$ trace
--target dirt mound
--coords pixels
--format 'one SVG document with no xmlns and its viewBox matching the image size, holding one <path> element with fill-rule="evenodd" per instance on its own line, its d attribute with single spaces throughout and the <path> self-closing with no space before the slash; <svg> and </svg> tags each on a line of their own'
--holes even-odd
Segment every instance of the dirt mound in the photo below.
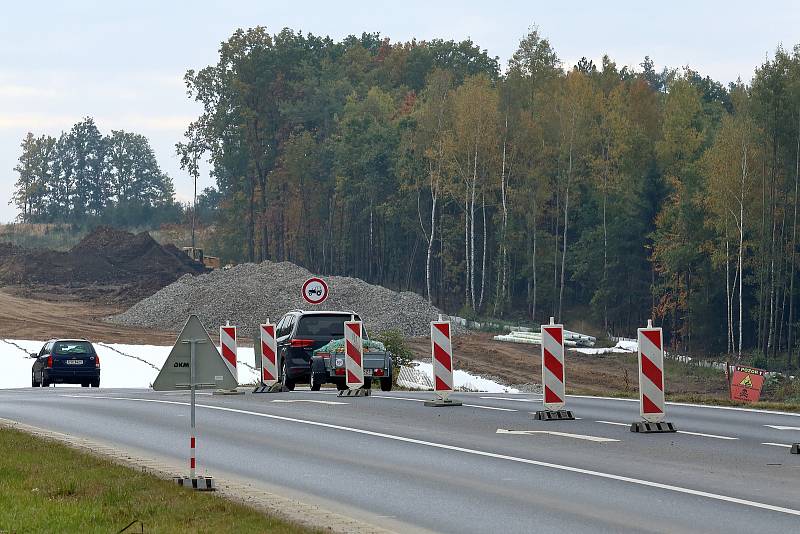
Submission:
<svg viewBox="0 0 800 534">
<path fill-rule="evenodd" d="M 163 246 L 158 243 L 146 232 L 136 234 L 106 227 L 99 227 L 86 236 L 80 243 L 67 252 L 47 250 L 29 250 L 8 243 L 0 244 L 0 284 L 10 285 L 41 286 L 55 289 L 59 292 L 74 292 L 93 299 L 103 295 L 124 300 L 138 299 L 151 294 L 187 274 L 193 275 L 202 273 L 206 270 L 202 264 L 194 261 L 172 245 Z"/>
</svg>

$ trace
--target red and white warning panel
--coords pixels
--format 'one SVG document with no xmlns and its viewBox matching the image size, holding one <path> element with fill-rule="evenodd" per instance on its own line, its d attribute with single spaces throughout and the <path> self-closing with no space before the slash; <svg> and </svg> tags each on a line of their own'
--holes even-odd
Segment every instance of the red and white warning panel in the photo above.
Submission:
<svg viewBox="0 0 800 534">
<path fill-rule="evenodd" d="M 552 316 L 549 325 L 542 325 L 541 329 L 542 369 L 543 399 L 544 410 L 535 412 L 535 418 L 539 420 L 574 420 L 572 412 L 564 409 L 565 403 L 565 386 L 564 329 L 562 324 L 555 324 Z"/>
<path fill-rule="evenodd" d="M 260 330 L 262 382 L 268 386 L 276 384 L 278 380 L 277 355 L 277 346 L 275 334 L 275 325 L 268 322 L 265 324 L 260 324 Z"/>
<path fill-rule="evenodd" d="M 640 412 L 643 422 L 631 424 L 631 432 L 676 432 L 675 427 L 670 423 L 665 422 L 664 365 L 663 332 L 661 327 L 652 327 L 652 321 L 648 320 L 647 327 L 638 329 L 639 392 L 640 400 Z"/>
<path fill-rule="evenodd" d="M 542 363 L 544 402 L 544 407 L 548 410 L 561 410 L 565 405 L 565 384 L 564 361 L 563 324 L 554 324 L 551 317 L 551 324 L 541 328 L 542 344 Z"/>
<path fill-rule="evenodd" d="M 220 336 L 221 354 L 226 365 L 238 383 L 237 360 L 237 327 L 235 326 L 226 325 L 220 327 Z"/>
<path fill-rule="evenodd" d="M 453 364 L 453 354 L 451 334 L 451 322 L 443 321 L 440 315 L 440 321 L 431 321 L 431 342 L 434 389 L 437 398 L 432 401 L 425 402 L 425 406 L 460 406 L 461 402 L 449 400 L 449 395 L 454 389 Z"/>
<path fill-rule="evenodd" d="M 360 389 L 364 384 L 363 357 L 362 325 L 361 321 L 348 321 L 344 323 L 345 339 L 345 357 L 346 385 L 351 390 Z"/>
</svg>

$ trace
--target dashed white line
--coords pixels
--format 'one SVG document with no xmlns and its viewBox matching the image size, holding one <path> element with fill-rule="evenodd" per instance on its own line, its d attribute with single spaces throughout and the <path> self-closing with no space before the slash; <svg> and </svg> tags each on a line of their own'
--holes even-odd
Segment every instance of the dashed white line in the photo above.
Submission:
<svg viewBox="0 0 800 534">
<path fill-rule="evenodd" d="M 548 435 L 578 439 L 602 443 L 609 442 L 618 442 L 621 440 L 596 436 L 568 433 L 555 431 L 535 430 L 517 430 L 497 429 L 496 434 L 527 435 Z"/>
<path fill-rule="evenodd" d="M 521 402 L 529 402 L 527 403 L 536 402 L 541 402 L 541 399 L 523 399 L 507 398 L 491 396 L 482 396 L 479 398 L 484 399 L 491 399 L 508 401 Z"/>
<path fill-rule="evenodd" d="M 787 430 L 800 431 L 800 427 L 793 426 L 771 425 L 763 425 L 766 427 L 772 428 L 778 430 Z"/>
<path fill-rule="evenodd" d="M 309 420 L 243 410 L 221 406 L 198 404 L 198 408 L 229 412 L 337 430 L 429 447 L 489 458 L 508 461 L 541 467 L 636 485 L 737 504 L 749 507 L 787 514 L 800 517 L 800 510 L 688 488 L 630 477 L 559 464 L 479 450 L 384 433 Z M 188 403 L 155 399 L 80 395 L 73 395 L 79 398 L 92 398 L 188 406 Z"/>
<path fill-rule="evenodd" d="M 599 420 L 594 422 L 605 424 L 623 426 L 628 427 L 631 425 L 627 423 L 614 422 L 608 421 Z"/>
<path fill-rule="evenodd" d="M 711 434 L 697 432 L 685 431 L 678 430 L 677 432 L 682 434 L 693 435 L 702 437 L 706 437 L 718 439 L 729 440 L 739 440 L 739 438 L 737 437 L 724 436 Z M 630 427 L 630 423 L 625 423 L 599 420 L 594 422 L 605 424 Z"/>
<path fill-rule="evenodd" d="M 790 448 L 793 446 L 789 444 L 777 443 L 769 442 L 760 443 L 763 445 Z"/>
</svg>

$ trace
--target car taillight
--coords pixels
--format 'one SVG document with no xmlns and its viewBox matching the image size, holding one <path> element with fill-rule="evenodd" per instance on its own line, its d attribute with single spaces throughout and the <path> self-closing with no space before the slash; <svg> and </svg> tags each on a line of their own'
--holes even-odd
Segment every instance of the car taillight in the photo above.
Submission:
<svg viewBox="0 0 800 534">
<path fill-rule="evenodd" d="M 48 357 L 47 363 L 47 367 L 50 368 L 54 367 L 53 366 L 53 356 L 51 353 Z"/>
<path fill-rule="evenodd" d="M 375 369 L 374 371 L 374 375 L 377 376 L 383 376 L 384 374 L 384 370 L 382 369 Z"/>
<path fill-rule="evenodd" d="M 345 375 L 345 369 L 343 368 L 337 368 L 335 371 L 335 375 L 337 375 L 341 376 Z"/>
<path fill-rule="evenodd" d="M 100 360 L 99 356 L 96 355 L 95 358 L 95 364 L 96 368 L 100 369 Z"/>
<path fill-rule="evenodd" d="M 294 339 L 290 341 L 290 346 L 294 348 L 306 348 L 312 346 L 314 342 L 313 340 L 305 339 Z"/>
</svg>

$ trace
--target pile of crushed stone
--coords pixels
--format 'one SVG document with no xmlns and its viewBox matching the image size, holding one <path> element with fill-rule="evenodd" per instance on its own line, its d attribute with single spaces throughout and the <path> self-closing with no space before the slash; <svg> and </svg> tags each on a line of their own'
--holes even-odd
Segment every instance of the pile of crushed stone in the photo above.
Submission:
<svg viewBox="0 0 800 534">
<path fill-rule="evenodd" d="M 311 306 L 301 296 L 302 283 L 313 275 L 304 268 L 288 262 L 266 262 L 242 264 L 226 270 L 217 270 L 196 277 L 185 276 L 135 305 L 125 312 L 107 320 L 120 325 L 179 331 L 190 314 L 196 314 L 209 331 L 214 332 L 227 321 L 240 327 L 240 336 L 250 338 L 267 318 L 276 323 L 284 313 L 293 309 L 353 311 L 360 315 L 368 332 L 373 335 L 388 330 L 397 330 L 406 336 L 427 336 L 430 332 L 430 320 L 436 320 L 441 312 L 420 295 L 412 292 L 398 292 L 354 278 L 338 276 L 324 276 L 329 288 L 329 298 L 320 306 Z M 453 324 L 455 334 L 463 330 Z"/>
</svg>

